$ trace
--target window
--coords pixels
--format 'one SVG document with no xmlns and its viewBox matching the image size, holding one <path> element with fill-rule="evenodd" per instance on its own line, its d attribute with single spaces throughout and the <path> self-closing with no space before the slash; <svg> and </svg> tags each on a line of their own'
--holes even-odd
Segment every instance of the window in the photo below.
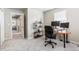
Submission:
<svg viewBox="0 0 79 59">
<path fill-rule="evenodd" d="M 63 11 L 55 12 L 54 15 L 54 21 L 66 22 L 67 20 L 66 11 L 64 9 Z"/>
</svg>

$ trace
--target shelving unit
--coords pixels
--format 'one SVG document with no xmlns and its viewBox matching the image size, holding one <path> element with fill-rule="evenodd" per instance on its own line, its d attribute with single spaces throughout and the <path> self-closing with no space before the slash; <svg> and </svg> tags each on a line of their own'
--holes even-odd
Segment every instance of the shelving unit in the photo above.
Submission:
<svg viewBox="0 0 79 59">
<path fill-rule="evenodd" d="M 33 34 L 34 38 L 37 38 L 43 36 L 43 25 L 41 21 L 37 22 L 36 21 L 33 25 L 34 33 Z"/>
</svg>

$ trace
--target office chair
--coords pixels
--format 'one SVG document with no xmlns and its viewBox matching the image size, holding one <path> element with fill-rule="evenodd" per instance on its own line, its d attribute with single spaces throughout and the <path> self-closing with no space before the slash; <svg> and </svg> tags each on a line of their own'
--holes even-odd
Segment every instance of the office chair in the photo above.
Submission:
<svg viewBox="0 0 79 59">
<path fill-rule="evenodd" d="M 50 40 L 49 41 L 45 41 L 46 44 L 44 45 L 47 46 L 48 44 L 52 45 L 52 48 L 54 48 L 54 45 L 53 44 L 57 45 L 57 43 L 51 41 L 51 40 L 52 39 L 56 39 L 56 33 L 55 35 L 51 26 L 45 26 L 45 36 L 46 40 L 48 38 L 50 38 Z"/>
</svg>

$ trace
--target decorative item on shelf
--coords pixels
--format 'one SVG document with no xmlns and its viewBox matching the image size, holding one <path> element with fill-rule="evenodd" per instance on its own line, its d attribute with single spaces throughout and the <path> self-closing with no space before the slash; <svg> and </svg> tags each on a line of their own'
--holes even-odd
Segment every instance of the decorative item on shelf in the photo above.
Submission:
<svg viewBox="0 0 79 59">
<path fill-rule="evenodd" d="M 37 22 L 33 23 L 33 27 L 34 31 L 33 34 L 34 38 L 37 38 L 43 36 L 43 25 L 41 21 L 35 21 Z"/>
</svg>

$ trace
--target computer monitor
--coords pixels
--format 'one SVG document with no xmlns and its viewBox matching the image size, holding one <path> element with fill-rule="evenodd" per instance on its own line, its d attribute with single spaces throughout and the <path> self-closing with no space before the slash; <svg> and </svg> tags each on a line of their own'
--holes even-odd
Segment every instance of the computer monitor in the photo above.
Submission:
<svg viewBox="0 0 79 59">
<path fill-rule="evenodd" d="M 60 26 L 60 21 L 52 21 L 51 24 L 51 26 Z"/>
<path fill-rule="evenodd" d="M 67 23 L 61 23 L 60 27 L 65 28 L 69 28 L 69 22 L 65 22 Z"/>
</svg>

